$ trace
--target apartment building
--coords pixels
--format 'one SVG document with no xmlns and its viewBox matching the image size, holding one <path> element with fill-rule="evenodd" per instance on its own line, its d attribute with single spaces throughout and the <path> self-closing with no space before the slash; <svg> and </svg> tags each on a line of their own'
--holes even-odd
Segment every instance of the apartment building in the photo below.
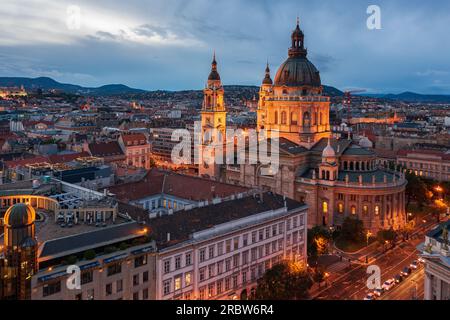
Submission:
<svg viewBox="0 0 450 320">
<path fill-rule="evenodd" d="M 270 193 L 265 193 L 224 202 L 171 215 L 149 221 L 150 228 L 156 231 L 153 235 L 157 243 L 155 298 L 159 300 L 179 299 L 222 300 L 231 300 L 244 299 L 253 293 L 258 279 L 275 264 L 285 259 L 306 262 L 307 205 Z"/>
<path fill-rule="evenodd" d="M 145 135 L 141 133 L 124 133 L 119 137 L 118 141 L 121 147 L 125 154 L 126 158 L 126 164 L 132 167 L 149 169 L 150 165 L 151 149 L 149 144 Z"/>
<path fill-rule="evenodd" d="M 56 239 L 45 242 L 39 252 L 39 272 L 33 276 L 31 300 L 144 300 L 153 299 L 155 269 L 154 271 L 155 248 L 154 243 L 146 240 L 147 230 L 143 225 L 133 222 L 91 232 L 79 234 L 68 237 Z M 70 280 L 71 272 L 69 266 L 77 266 L 80 271 L 80 290 L 69 285 L 75 283 Z M 90 257 L 86 257 L 86 252 L 90 250 L 96 253 Z"/>
<path fill-rule="evenodd" d="M 402 166 L 416 175 L 421 177 L 438 181 L 450 181 L 450 150 L 445 151 L 441 150 L 434 150 L 421 149 L 417 150 L 400 150 L 397 155 L 397 164 L 402 165 Z"/>
<path fill-rule="evenodd" d="M 450 244 L 448 238 L 448 232 L 450 228 L 450 221 L 448 221 L 427 234 L 425 242 L 422 246 L 422 256 L 425 260 L 425 300 L 442 300 L 446 301 L 450 300 Z M 444 234 L 444 229 L 448 230 L 445 236 Z"/>
</svg>

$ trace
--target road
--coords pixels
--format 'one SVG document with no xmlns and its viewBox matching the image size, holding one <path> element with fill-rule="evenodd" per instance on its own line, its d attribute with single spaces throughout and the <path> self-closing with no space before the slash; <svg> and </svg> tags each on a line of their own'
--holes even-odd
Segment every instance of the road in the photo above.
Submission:
<svg viewBox="0 0 450 320">
<path fill-rule="evenodd" d="M 419 300 L 424 300 L 424 280 L 425 274 L 423 266 L 418 270 L 414 271 L 412 275 L 405 279 L 404 281 L 382 296 L 381 300 L 412 300 L 415 298 Z"/>
<path fill-rule="evenodd" d="M 321 300 L 363 300 L 369 291 L 366 283 L 369 276 L 366 271 L 368 266 L 361 263 L 358 265 L 353 264 L 350 269 L 348 268 L 334 273 L 329 276 L 328 287 L 313 295 L 314 299 Z M 429 222 L 418 231 L 413 239 L 402 243 L 386 253 L 381 253 L 375 260 L 371 260 L 371 264 L 380 267 L 381 273 L 381 283 L 399 274 L 405 266 L 409 266 L 412 261 L 417 260 L 419 251 L 418 253 L 416 246 L 423 242 L 425 233 L 434 227 L 436 223 Z M 391 300 L 412 300 L 412 290 L 417 288 L 419 299 L 423 299 L 424 281 L 424 272 L 422 268 L 415 271 L 402 283 L 398 285 L 390 292 L 383 295 L 382 299 Z"/>
</svg>

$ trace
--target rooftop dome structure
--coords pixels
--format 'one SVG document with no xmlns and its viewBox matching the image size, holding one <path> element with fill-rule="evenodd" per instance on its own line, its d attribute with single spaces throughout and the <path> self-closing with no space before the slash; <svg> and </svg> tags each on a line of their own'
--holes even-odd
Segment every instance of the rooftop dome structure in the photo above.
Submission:
<svg viewBox="0 0 450 320">
<path fill-rule="evenodd" d="M 307 59 L 307 50 L 304 46 L 304 35 L 299 26 L 299 22 L 297 19 L 297 25 L 291 36 L 292 41 L 292 45 L 288 52 L 289 56 L 287 60 L 280 66 L 276 74 L 274 82 L 275 86 L 281 86 L 300 87 L 304 86 L 321 87 L 321 81 L 320 74 L 316 67 Z"/>
<path fill-rule="evenodd" d="M 335 150 L 334 149 L 331 145 L 331 141 L 332 140 L 328 139 L 328 143 L 326 147 L 323 151 L 322 156 L 322 158 L 327 158 L 325 159 L 331 158 L 335 158 L 336 156 Z"/>
<path fill-rule="evenodd" d="M 270 71 L 269 64 L 267 63 L 265 71 L 265 78 L 263 80 L 262 84 L 265 85 L 272 85 L 273 83 L 273 82 L 270 75 Z"/>
<path fill-rule="evenodd" d="M 208 78 L 208 80 L 213 81 L 221 81 L 220 76 L 217 70 L 217 64 L 216 60 L 215 51 L 213 57 L 211 72 Z"/>
<path fill-rule="evenodd" d="M 12 206 L 6 211 L 4 218 L 4 222 L 7 227 L 13 228 L 17 228 L 26 226 L 32 224 L 35 220 L 35 216 L 36 216 L 34 208 L 27 204 L 23 203 L 19 203 Z"/>
</svg>

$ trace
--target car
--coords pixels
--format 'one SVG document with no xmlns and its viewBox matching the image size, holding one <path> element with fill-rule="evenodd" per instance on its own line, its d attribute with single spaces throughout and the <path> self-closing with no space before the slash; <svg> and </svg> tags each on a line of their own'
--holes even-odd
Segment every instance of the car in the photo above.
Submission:
<svg viewBox="0 0 450 320">
<path fill-rule="evenodd" d="M 376 295 L 372 293 L 368 293 L 364 299 L 366 301 L 371 301 L 376 300 Z"/>
<path fill-rule="evenodd" d="M 410 265 L 409 267 L 412 269 L 414 269 L 414 270 L 418 268 L 418 261 L 414 260 Z"/>
<path fill-rule="evenodd" d="M 406 267 L 402 270 L 401 274 L 406 277 L 407 277 L 412 273 L 412 269 L 410 267 Z"/>
<path fill-rule="evenodd" d="M 378 297 L 381 297 L 385 291 L 383 288 L 376 288 L 373 292 L 374 295 Z"/>
<path fill-rule="evenodd" d="M 382 290 L 383 289 L 386 291 L 388 291 L 394 287 L 396 282 L 395 279 L 390 279 L 386 281 L 385 281 L 382 286 Z"/>
<path fill-rule="evenodd" d="M 403 276 L 401 274 L 397 274 L 395 277 L 395 283 L 397 283 L 397 284 L 402 282 L 403 280 Z"/>
<path fill-rule="evenodd" d="M 418 262 L 422 264 L 425 263 L 425 259 L 421 257 L 419 259 L 418 257 Z"/>
</svg>

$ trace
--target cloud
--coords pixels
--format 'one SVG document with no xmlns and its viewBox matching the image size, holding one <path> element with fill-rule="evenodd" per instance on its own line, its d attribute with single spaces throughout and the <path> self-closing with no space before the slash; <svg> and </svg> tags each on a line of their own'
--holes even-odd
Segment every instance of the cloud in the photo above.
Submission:
<svg viewBox="0 0 450 320">
<path fill-rule="evenodd" d="M 450 75 L 450 71 L 444 70 L 438 70 L 428 69 L 428 70 L 416 72 L 415 74 L 420 77 L 441 76 L 446 76 Z"/>
<path fill-rule="evenodd" d="M 212 50 L 216 50 L 222 79 L 228 84 L 260 84 L 264 71 L 265 63 L 268 58 L 273 73 L 286 58 L 291 32 L 295 26 L 296 15 L 300 15 L 301 26 L 304 31 L 310 59 L 322 73 L 322 82 L 340 88 L 353 87 L 370 88 L 371 92 L 408 91 L 421 91 L 425 88 L 432 93 L 449 93 L 450 71 L 447 67 L 450 48 L 448 33 L 450 1 L 438 0 L 426 3 L 420 0 L 378 0 L 382 16 L 382 30 L 367 30 L 367 2 L 344 0 L 337 2 L 332 0 L 312 1 L 285 0 L 275 1 L 266 0 L 226 1 L 191 0 L 131 0 L 126 2 L 117 0 L 59 0 L 3 0 L 0 9 L 0 51 L 0 75 L 36 75 L 40 73 L 53 76 L 60 80 L 92 86 L 107 83 L 121 83 L 146 89 L 188 89 L 201 88 L 209 72 Z M 67 28 L 67 7 L 74 4 L 80 7 L 81 21 L 79 30 Z"/>
</svg>

